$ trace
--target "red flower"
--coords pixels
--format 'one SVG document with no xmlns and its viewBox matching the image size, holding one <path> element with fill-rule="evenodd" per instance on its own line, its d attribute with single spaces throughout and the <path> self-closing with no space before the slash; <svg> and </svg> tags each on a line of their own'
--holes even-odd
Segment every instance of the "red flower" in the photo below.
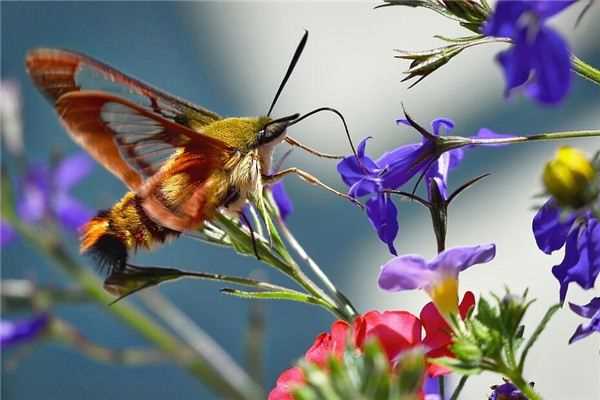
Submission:
<svg viewBox="0 0 600 400">
<path fill-rule="evenodd" d="M 352 326 L 343 321 L 337 321 L 333 323 L 330 332 L 320 334 L 305 355 L 305 359 L 321 367 L 325 366 L 328 357 L 333 356 L 341 359 L 346 346 L 346 340 L 350 339 L 357 349 L 362 350 L 364 343 L 370 338 L 376 337 L 379 341 L 388 358 L 389 363 L 393 366 L 402 352 L 422 345 L 429 349 L 427 357 L 452 356 L 448 346 L 451 342 L 448 326 L 436 309 L 433 303 L 428 303 L 421 312 L 421 320 L 407 311 L 386 311 L 382 313 L 377 311 L 370 311 L 356 318 Z M 294 387 L 305 382 L 301 369 L 296 366 L 285 371 L 279 376 L 276 386 L 269 394 L 268 400 L 293 400 L 291 393 Z M 474 304 L 474 295 L 467 291 L 459 308 L 463 319 Z M 427 368 L 427 376 L 437 376 L 449 373 L 447 369 L 430 363 Z M 426 335 L 422 341 L 422 325 L 425 329 Z"/>
<path fill-rule="evenodd" d="M 426 333 L 423 343 L 429 349 L 427 356 L 431 358 L 443 357 L 447 356 L 452 358 L 453 354 L 449 348 L 451 341 L 450 328 L 433 303 L 431 302 L 423 307 L 420 314 L 420 318 Z M 472 292 L 466 292 L 459 306 L 459 311 L 462 319 L 464 320 L 468 313 L 475 303 L 475 298 Z M 428 372 L 432 377 L 444 375 L 450 372 L 446 367 L 430 364 L 428 368 Z"/>
</svg>

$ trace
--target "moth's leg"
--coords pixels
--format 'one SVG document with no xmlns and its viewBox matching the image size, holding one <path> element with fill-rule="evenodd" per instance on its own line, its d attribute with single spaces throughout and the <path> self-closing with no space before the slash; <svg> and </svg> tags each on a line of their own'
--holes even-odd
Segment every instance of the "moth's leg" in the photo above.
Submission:
<svg viewBox="0 0 600 400">
<path fill-rule="evenodd" d="M 239 213 L 241 219 L 250 231 L 251 238 L 252 242 L 253 250 L 257 260 L 261 260 L 261 259 L 258 252 L 256 239 L 254 229 L 252 225 L 246 216 L 243 212 Z"/>
<path fill-rule="evenodd" d="M 350 201 L 358 206 L 362 209 L 364 208 L 363 204 L 354 198 L 348 195 L 338 191 L 329 186 L 322 182 L 312 175 L 307 172 L 295 167 L 291 167 L 270 175 L 263 175 L 262 179 L 265 184 L 269 185 L 277 182 L 287 175 L 294 174 L 298 176 L 303 180 L 310 184 L 320 187 L 341 197 L 345 199 Z"/>
<path fill-rule="evenodd" d="M 292 146 L 300 148 L 305 151 L 309 153 L 322 158 L 335 159 L 342 159 L 346 156 L 340 155 L 335 155 L 321 152 L 317 150 L 303 144 L 298 141 L 290 136 L 286 136 L 285 141 Z"/>
</svg>

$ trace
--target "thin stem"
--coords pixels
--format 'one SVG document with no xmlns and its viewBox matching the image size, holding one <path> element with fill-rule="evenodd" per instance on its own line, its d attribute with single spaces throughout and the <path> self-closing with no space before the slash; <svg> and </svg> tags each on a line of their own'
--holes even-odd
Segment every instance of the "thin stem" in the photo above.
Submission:
<svg viewBox="0 0 600 400">
<path fill-rule="evenodd" d="M 150 310 L 162 320 L 189 345 L 198 353 L 202 353 L 205 358 L 212 360 L 219 374 L 226 376 L 234 382 L 239 382 L 244 388 L 254 384 L 249 377 L 221 347 L 192 320 L 184 313 L 159 292 L 155 290 L 150 290 L 140 294 L 140 298 L 146 304 Z"/>
<path fill-rule="evenodd" d="M 452 394 L 449 400 L 457 400 L 464 386 L 468 379 L 468 375 L 463 375 L 459 381 L 458 385 L 457 385 Z"/>
<path fill-rule="evenodd" d="M 343 318 L 350 323 L 358 314 L 358 312 L 346 296 L 341 293 L 332 282 L 315 261 L 310 257 L 302 246 L 288 228 L 284 221 L 280 218 L 278 218 L 278 224 L 284 236 L 290 245 L 298 255 L 309 267 L 313 272 L 321 281 L 331 293 L 335 296 L 337 305 L 343 310 L 343 314 L 347 315 Z"/>
<path fill-rule="evenodd" d="M 172 357 L 183 367 L 194 376 L 223 396 L 238 399 L 257 399 L 264 398 L 261 389 L 248 378 L 241 381 L 232 380 L 230 376 L 222 366 L 217 365 L 218 361 L 207 357 L 205 349 L 195 349 L 185 345 L 178 340 L 147 315 L 133 306 L 125 302 L 120 302 L 104 309 L 120 319 L 131 328 L 135 330 L 147 340 L 155 345 L 162 351 Z M 107 305 L 113 300 L 111 295 L 103 290 L 101 281 L 92 273 L 74 261 L 63 247 L 55 239 L 60 236 L 44 234 L 33 230 L 18 221 L 10 221 L 12 226 L 16 228 L 21 236 L 27 239 L 34 244 L 51 259 L 64 272 L 77 282 L 82 289 L 94 300 L 101 305 Z"/>
<path fill-rule="evenodd" d="M 591 81 L 596 84 L 600 85 L 600 70 L 593 67 L 583 61 L 574 55 L 571 55 L 571 59 L 572 63 L 570 68 L 579 75 Z"/>
<path fill-rule="evenodd" d="M 445 391 L 445 377 L 442 375 L 438 377 L 438 387 L 440 398 L 442 400 L 446 400 Z"/>
<path fill-rule="evenodd" d="M 527 136 L 517 136 L 505 138 L 495 138 L 491 139 L 481 138 L 472 138 L 468 139 L 469 144 L 474 145 L 488 145 L 511 144 L 539 141 L 545 141 L 565 139 L 580 138 L 600 137 L 600 130 L 584 130 L 580 131 L 572 131 L 556 132 L 536 134 Z"/>
</svg>

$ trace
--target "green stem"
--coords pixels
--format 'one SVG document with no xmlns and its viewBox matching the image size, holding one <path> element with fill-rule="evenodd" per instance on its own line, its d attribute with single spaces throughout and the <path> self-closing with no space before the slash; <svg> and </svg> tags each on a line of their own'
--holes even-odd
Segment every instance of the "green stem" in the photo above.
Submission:
<svg viewBox="0 0 600 400">
<path fill-rule="evenodd" d="M 259 399 L 264 397 L 260 388 L 245 375 L 232 377 L 229 371 L 218 364 L 218 360 L 211 359 L 182 343 L 159 325 L 146 314 L 125 302 L 119 302 L 106 309 L 164 352 L 175 359 L 178 363 L 194 376 L 210 387 L 216 392 L 228 398 L 241 399 Z M 41 234 L 16 221 L 10 221 L 22 236 L 33 243 L 59 266 L 61 270 L 74 279 L 87 294 L 99 304 L 106 305 L 113 300 L 112 296 L 103 290 L 101 282 L 97 277 L 74 261 L 55 238 L 55 236 Z"/>
<path fill-rule="evenodd" d="M 507 376 L 511 382 L 515 385 L 528 400 L 542 400 L 542 397 L 534 391 L 533 387 L 523 379 L 523 377 L 519 374 L 514 374 L 514 376 Z"/>
<path fill-rule="evenodd" d="M 571 58 L 572 63 L 571 66 L 572 70 L 576 72 L 579 75 L 591 81 L 596 84 L 600 85 L 600 70 L 593 67 L 583 61 L 574 55 L 572 55 Z"/>
<path fill-rule="evenodd" d="M 449 400 L 457 400 L 465 384 L 468 379 L 468 377 L 467 375 L 463 375 L 459 381 L 459 382 L 457 386 L 454 390 Z"/>
<path fill-rule="evenodd" d="M 337 288 L 314 260 L 305 250 L 288 228 L 284 221 L 280 218 L 278 218 L 278 225 L 289 244 L 303 261 L 310 267 L 313 272 L 320 280 L 330 292 L 334 295 L 337 306 L 340 310 L 344 320 L 351 323 L 358 314 L 358 312 L 348 298 L 341 292 Z"/>
<path fill-rule="evenodd" d="M 580 131 L 567 131 L 536 134 L 527 136 L 519 136 L 504 138 L 496 138 L 492 139 L 482 138 L 466 138 L 465 144 L 478 145 L 488 145 L 511 144 L 524 143 L 529 142 L 559 140 L 564 139 L 583 138 L 600 137 L 600 130 L 584 130 Z"/>
</svg>

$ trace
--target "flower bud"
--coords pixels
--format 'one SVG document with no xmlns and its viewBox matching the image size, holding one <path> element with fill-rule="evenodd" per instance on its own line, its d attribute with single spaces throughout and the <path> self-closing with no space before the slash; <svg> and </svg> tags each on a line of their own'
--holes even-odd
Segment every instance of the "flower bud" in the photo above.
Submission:
<svg viewBox="0 0 600 400">
<path fill-rule="evenodd" d="M 546 164 L 543 175 L 543 181 L 547 191 L 557 200 L 560 205 L 575 208 L 579 208 L 589 203 L 594 197 L 592 185 L 597 175 L 597 172 L 591 162 L 583 152 L 571 147 L 561 147 L 557 152 L 555 158 Z"/>
</svg>

